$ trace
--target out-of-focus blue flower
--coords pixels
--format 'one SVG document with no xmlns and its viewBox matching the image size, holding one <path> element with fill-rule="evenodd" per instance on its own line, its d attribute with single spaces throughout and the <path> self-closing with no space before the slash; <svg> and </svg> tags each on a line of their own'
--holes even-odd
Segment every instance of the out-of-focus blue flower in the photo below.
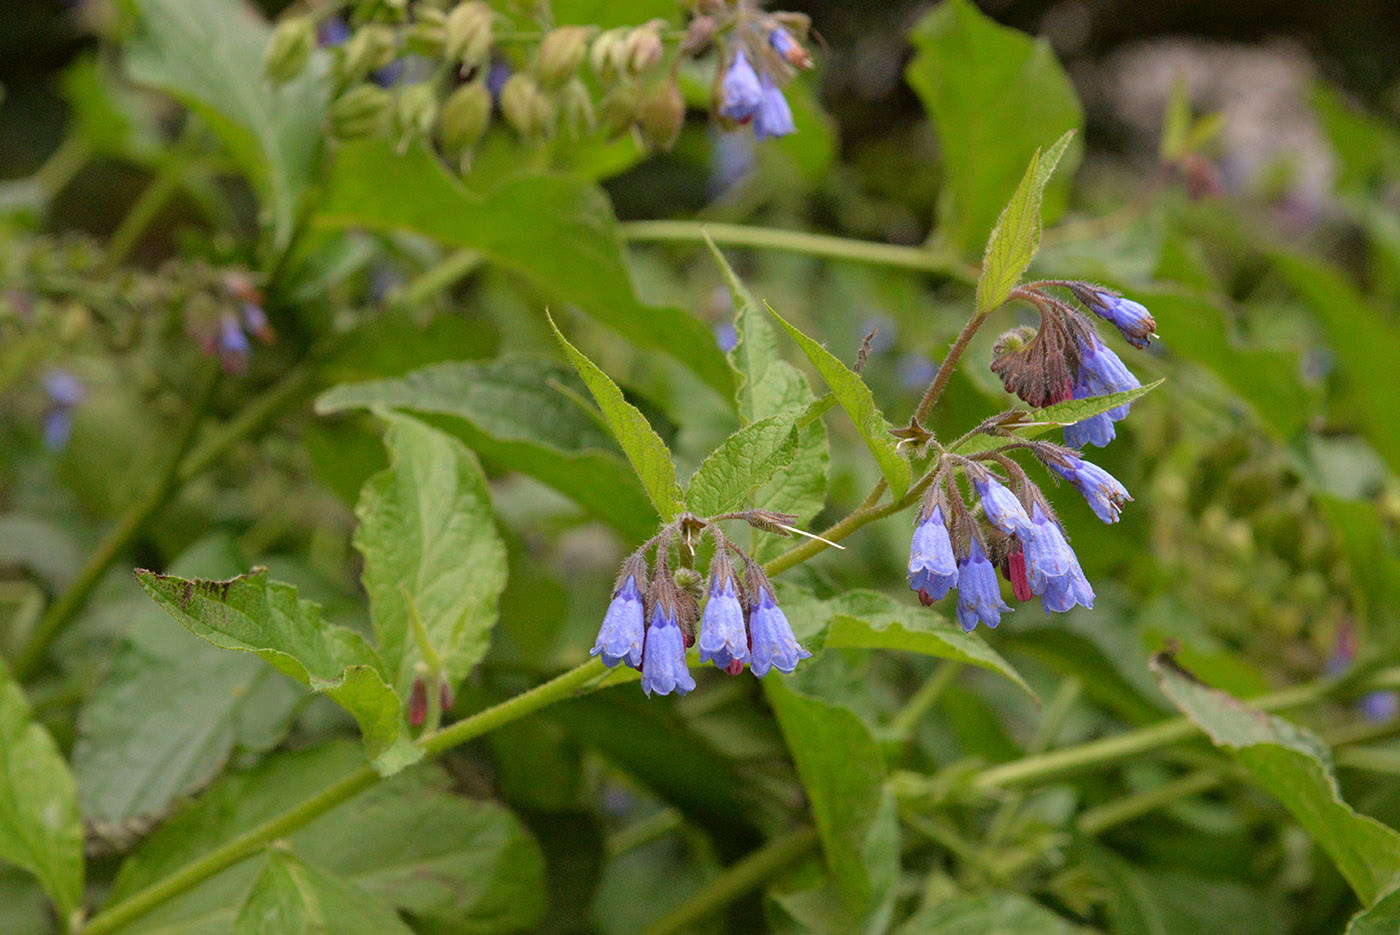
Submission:
<svg viewBox="0 0 1400 935">
<path fill-rule="evenodd" d="M 737 133 L 717 132 L 714 136 L 712 147 L 712 162 L 708 188 L 712 196 L 718 196 L 747 179 L 752 173 L 756 165 L 754 141 L 749 135 Z"/>
<path fill-rule="evenodd" d="M 976 537 L 969 544 L 968 553 L 959 564 L 957 615 L 959 621 L 965 632 L 971 632 L 980 622 L 994 629 L 999 622 L 1001 614 L 1012 609 L 1002 601 L 996 572 Z"/>
<path fill-rule="evenodd" d="M 1155 333 L 1155 321 L 1147 308 L 1135 301 L 1110 293 L 1095 290 L 1088 294 L 1091 300 L 1085 303 L 1090 310 L 1114 325 L 1133 346 L 1146 349 Z"/>
<path fill-rule="evenodd" d="M 922 355 L 911 353 L 901 355 L 897 362 L 896 369 L 901 385 L 909 389 L 916 389 L 921 388 L 931 383 L 936 373 L 936 369 L 932 361 Z"/>
<path fill-rule="evenodd" d="M 56 406 L 72 407 L 80 404 L 86 396 L 86 392 L 81 382 L 71 374 L 64 370 L 54 369 L 46 372 L 41 379 L 45 393 Z"/>
<path fill-rule="evenodd" d="M 1365 717 L 1373 722 L 1386 722 L 1395 718 L 1400 711 L 1400 697 L 1393 691 L 1376 690 L 1367 694 L 1360 699 L 1359 705 Z"/>
<path fill-rule="evenodd" d="M 721 98 L 719 112 L 722 117 L 743 124 L 755 118 L 763 101 L 764 94 L 758 76 L 742 48 L 737 50 L 733 59 L 721 82 Z"/>
<path fill-rule="evenodd" d="M 71 437 L 73 422 L 73 409 L 65 406 L 58 406 L 50 409 L 44 418 L 42 435 L 45 446 L 51 451 L 58 451 L 64 448 Z"/>
<path fill-rule="evenodd" d="M 893 348 L 897 334 L 897 326 L 894 320 L 884 315 L 876 315 L 865 319 L 860 326 L 860 337 L 870 336 L 870 349 L 872 353 L 882 353 Z"/>
<path fill-rule="evenodd" d="M 1049 461 L 1051 468 L 1071 483 L 1084 497 L 1097 516 L 1105 523 L 1114 523 L 1118 521 L 1123 503 L 1133 499 L 1119 481 L 1101 467 L 1080 458 L 1074 458 L 1067 467 L 1055 460 Z"/>
<path fill-rule="evenodd" d="M 323 47 L 328 47 L 340 45 L 349 39 L 351 35 L 350 27 L 344 18 L 339 16 L 331 16 L 322 20 L 317 26 L 317 36 L 318 44 Z"/>
<path fill-rule="evenodd" d="M 701 659 L 736 675 L 749 660 L 750 653 L 742 606 L 738 599 L 733 575 L 728 570 L 728 563 L 724 562 L 712 578 L 709 598 L 704 610 L 698 643 Z"/>
<path fill-rule="evenodd" d="M 724 322 L 714 326 L 715 339 L 720 349 L 726 353 L 735 349 L 738 344 L 738 334 L 735 325 L 731 322 Z"/>
<path fill-rule="evenodd" d="M 494 60 L 487 71 L 485 79 L 485 84 L 494 104 L 499 107 L 500 96 L 506 83 L 513 74 L 513 70 L 508 63 L 501 60 Z"/>
<path fill-rule="evenodd" d="M 238 320 L 232 313 L 226 313 L 221 317 L 217 346 L 220 363 L 225 373 L 231 374 L 240 373 L 246 368 L 251 345 Z"/>
<path fill-rule="evenodd" d="M 1014 535 L 1023 542 L 1029 542 L 1034 536 L 1034 530 L 1030 518 L 1014 493 L 985 471 L 977 471 L 970 476 L 981 501 L 984 513 L 991 524 L 1009 535 Z"/>
<path fill-rule="evenodd" d="M 765 585 L 753 589 L 755 602 L 750 612 L 749 625 L 751 636 L 751 670 L 756 677 L 764 677 L 772 667 L 784 673 L 792 673 L 798 661 L 810 657 L 811 653 L 800 646 L 783 611 L 778 606 L 770 587 Z"/>
<path fill-rule="evenodd" d="M 920 519 L 913 534 L 908 569 L 908 579 L 912 590 L 918 592 L 921 601 L 926 606 L 944 597 L 958 582 L 958 569 L 948 528 L 940 505 L 935 505 L 929 514 Z"/>
<path fill-rule="evenodd" d="M 785 59 L 801 48 L 793 37 L 784 29 L 779 28 L 771 31 L 769 35 L 769 41 L 773 48 Z"/>
<path fill-rule="evenodd" d="M 788 135 L 794 133 L 796 129 L 791 109 L 782 91 L 776 87 L 766 74 L 760 77 L 761 101 L 753 119 L 754 138 L 760 140 Z"/>
<path fill-rule="evenodd" d="M 675 606 L 665 601 L 658 601 L 652 612 L 650 624 L 645 633 L 642 664 L 642 688 L 648 696 L 654 693 L 664 695 L 674 692 L 683 695 L 695 688 L 695 683 L 687 668 L 685 659 L 686 647 L 685 637 L 677 623 Z"/>
<path fill-rule="evenodd" d="M 258 339 L 262 343 L 267 344 L 272 342 L 275 336 L 268 321 L 265 311 L 259 304 L 249 301 L 241 304 L 240 308 L 244 325 L 248 332 Z"/>
<path fill-rule="evenodd" d="M 621 587 L 616 592 L 608 607 L 594 647 L 590 650 L 590 655 L 600 655 L 604 663 L 610 668 L 621 662 L 638 669 L 642 663 L 644 636 L 644 612 L 640 584 L 635 574 L 628 574 Z"/>
<path fill-rule="evenodd" d="M 1072 390 L 1073 399 L 1082 399 L 1140 388 L 1141 383 L 1126 367 L 1118 356 L 1095 335 L 1091 335 L 1087 341 L 1080 342 L 1081 358 L 1078 374 Z M 1101 447 L 1105 446 L 1117 435 L 1112 423 L 1126 418 L 1129 408 L 1127 403 L 1069 426 L 1065 430 L 1066 443 L 1071 447 L 1082 448 L 1086 443 Z"/>
</svg>

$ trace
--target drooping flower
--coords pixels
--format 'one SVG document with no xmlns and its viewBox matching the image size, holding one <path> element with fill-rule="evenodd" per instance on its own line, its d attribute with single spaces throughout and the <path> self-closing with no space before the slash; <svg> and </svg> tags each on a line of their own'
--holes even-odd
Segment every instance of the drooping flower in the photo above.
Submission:
<svg viewBox="0 0 1400 935">
<path fill-rule="evenodd" d="M 721 82 L 719 113 L 723 118 L 742 124 L 754 120 L 763 104 L 764 91 L 757 73 L 741 47 L 736 53 Z"/>
<path fill-rule="evenodd" d="M 920 601 L 926 606 L 944 597 L 958 582 L 958 569 L 949 532 L 941 505 L 936 504 L 917 523 L 911 542 L 908 576 L 910 587 L 919 594 Z"/>
<path fill-rule="evenodd" d="M 1147 348 L 1156 331 L 1155 321 L 1147 308 L 1137 302 L 1111 292 L 1084 284 L 1076 284 L 1070 288 L 1086 307 L 1115 326 L 1132 345 L 1139 348 Z"/>
<path fill-rule="evenodd" d="M 698 644 L 702 661 L 711 661 L 718 667 L 736 675 L 749 660 L 750 653 L 742 606 L 738 597 L 734 575 L 728 559 L 721 551 L 711 563 L 710 595 L 704 610 Z"/>
<path fill-rule="evenodd" d="M 1057 579 L 1069 573 L 1074 556 L 1059 524 L 1048 516 L 1037 501 L 1032 508 L 1032 521 L 1036 531 L 1035 539 L 1025 546 L 1027 576 L 1032 594 L 1038 595 L 1043 593 L 1049 580 Z"/>
<path fill-rule="evenodd" d="M 766 74 L 760 78 L 762 100 L 754 116 L 753 130 L 755 138 L 760 140 L 788 135 L 795 132 L 795 124 L 791 109 L 782 91 L 776 87 Z"/>
<path fill-rule="evenodd" d="M 1004 572 L 1012 587 L 1014 597 L 1019 601 L 1028 601 L 1033 595 L 1028 577 L 1027 560 L 1025 550 L 1021 542 L 1014 542 L 1011 550 L 1006 557 L 1003 567 Z"/>
<path fill-rule="evenodd" d="M 1083 572 L 1076 557 L 1071 550 L 1069 554 L 1070 562 L 1069 572 L 1060 577 L 1046 580 L 1044 590 L 1041 596 L 1042 606 L 1048 616 L 1052 612 L 1065 613 L 1077 604 L 1091 609 L 1095 595 Z"/>
<path fill-rule="evenodd" d="M 791 673 L 801 659 L 809 658 L 811 653 L 800 646 L 785 615 L 777 603 L 771 586 L 761 572 L 750 566 L 748 583 L 752 603 L 749 616 L 751 670 L 755 676 L 762 678 L 773 668 L 785 673 Z"/>
<path fill-rule="evenodd" d="M 640 668 L 643 660 L 644 628 L 644 611 L 642 595 L 646 574 L 645 563 L 639 555 L 633 555 L 624 567 L 622 579 L 607 610 L 595 644 L 589 655 L 601 655 L 603 662 L 610 668 L 624 661 L 633 668 Z"/>
<path fill-rule="evenodd" d="M 1049 463 L 1051 468 L 1071 483 L 1084 497 L 1097 516 L 1105 523 L 1117 523 L 1123 503 L 1133 499 L 1122 484 L 1110 474 L 1098 466 L 1080 458 L 1067 458 L 1068 465 L 1052 459 Z"/>
<path fill-rule="evenodd" d="M 1091 334 L 1080 342 L 1081 359 L 1072 392 L 1073 399 L 1082 399 L 1140 388 L 1141 383 L 1126 367 L 1118 356 L 1095 335 Z M 1101 447 L 1106 445 L 1117 435 L 1112 423 L 1126 418 L 1129 406 L 1124 404 L 1076 423 L 1065 428 L 1066 445 L 1081 449 L 1086 443 Z"/>
<path fill-rule="evenodd" d="M 678 623 L 676 601 L 664 597 L 654 602 L 650 623 L 646 630 L 642 656 L 642 688 L 648 696 L 654 693 L 664 695 L 674 692 L 683 695 L 695 688 L 695 683 L 686 666 L 686 638 Z"/>
<path fill-rule="evenodd" d="M 769 42 L 772 47 L 783 59 L 796 68 L 809 68 L 812 62 L 809 52 L 785 29 L 775 28 L 769 32 Z"/>
<path fill-rule="evenodd" d="M 1034 537 L 1034 530 L 1030 519 L 1016 495 L 985 470 L 977 468 L 969 470 L 969 475 L 980 498 L 985 515 L 992 525 L 1006 534 L 1015 536 L 1024 542 Z"/>
<path fill-rule="evenodd" d="M 218 355 L 222 369 L 228 374 L 240 373 L 246 368 L 251 345 L 239 322 L 238 318 L 231 313 L 226 313 L 221 317 L 217 342 Z"/>
<path fill-rule="evenodd" d="M 262 344 L 271 344 L 275 339 L 275 333 L 269 323 L 265 312 L 261 305 L 255 302 L 248 301 L 241 304 L 240 309 L 244 327 L 251 334 Z"/>
<path fill-rule="evenodd" d="M 965 632 L 971 632 L 980 622 L 994 629 L 999 622 L 1001 614 L 1012 609 L 1002 599 L 996 573 L 981 544 L 974 535 L 969 544 L 968 553 L 959 564 L 957 617 Z"/>
</svg>

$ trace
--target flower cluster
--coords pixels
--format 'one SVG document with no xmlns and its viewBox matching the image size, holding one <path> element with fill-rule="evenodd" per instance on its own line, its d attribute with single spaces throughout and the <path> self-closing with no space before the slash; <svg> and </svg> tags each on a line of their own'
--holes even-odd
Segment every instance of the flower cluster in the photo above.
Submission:
<svg viewBox="0 0 1400 935">
<path fill-rule="evenodd" d="M 1048 281 L 1018 290 L 1019 296 L 1034 303 L 1042 315 L 1039 329 L 1016 329 L 1001 336 L 997 344 L 992 367 L 1007 388 L 1033 407 L 1041 407 L 1071 399 L 1081 399 L 1138 389 L 1142 384 L 1100 338 L 1084 308 L 1114 325 L 1131 344 L 1144 349 L 1155 335 L 1155 321 L 1144 306 L 1101 287 L 1082 282 Z M 1076 449 L 1088 444 L 1103 447 L 1115 438 L 1114 423 L 1126 419 L 1129 407 L 1125 404 L 1066 427 L 1065 442 Z M 1061 287 L 1071 292 L 1083 309 L 1048 294 L 1042 287 Z"/>
<path fill-rule="evenodd" d="M 272 343 L 276 337 L 264 311 L 261 292 L 244 273 L 228 272 L 222 275 L 221 285 L 213 296 L 200 295 L 206 301 L 191 301 L 190 330 L 205 354 L 217 357 L 224 372 L 231 375 L 243 372 L 246 368 L 251 351 L 250 335 L 264 345 Z"/>
<path fill-rule="evenodd" d="M 641 671 L 643 691 L 649 694 L 686 694 L 696 686 L 686 663 L 686 650 L 697 643 L 701 659 L 734 676 L 747 666 L 760 679 L 773 669 L 789 674 L 810 653 L 800 646 L 762 568 L 720 531 L 713 521 L 686 515 L 669 525 L 625 561 L 591 654 L 599 656 L 609 668 L 623 663 Z M 678 536 L 689 553 L 699 535 L 708 534 L 716 548 L 709 565 L 708 595 L 702 615 L 693 585 L 701 580 L 692 573 L 671 572 L 669 552 Z M 722 517 L 747 520 L 757 527 L 771 531 L 789 518 L 759 511 Z M 656 548 L 655 567 L 649 576 L 646 554 Z M 740 561 L 743 573 L 736 571 L 731 555 Z"/>
<path fill-rule="evenodd" d="M 811 66 L 810 56 L 788 28 L 776 17 L 759 16 L 741 19 L 733 32 L 735 47 L 721 73 L 716 94 L 715 110 L 722 119 L 733 125 L 752 125 L 755 138 L 760 140 L 788 135 L 796 131 L 791 109 L 781 89 L 781 84 L 790 79 L 795 70 Z"/>
</svg>

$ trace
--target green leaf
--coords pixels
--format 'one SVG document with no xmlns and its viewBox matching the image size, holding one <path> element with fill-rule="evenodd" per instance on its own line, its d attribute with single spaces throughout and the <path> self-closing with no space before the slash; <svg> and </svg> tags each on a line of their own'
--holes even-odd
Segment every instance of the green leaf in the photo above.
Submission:
<svg viewBox="0 0 1400 935">
<path fill-rule="evenodd" d="M 894 799 L 886 784 L 886 769 L 880 748 L 860 718 L 849 709 L 798 693 L 781 678 L 765 678 L 763 685 L 806 793 L 835 890 L 850 931 L 883 932 L 889 921 L 899 875 L 899 833 Z"/>
<path fill-rule="evenodd" d="M 573 399 L 587 390 L 572 368 L 557 362 L 530 358 L 509 358 L 486 362 L 454 362 L 428 366 L 400 378 L 344 385 L 329 390 L 316 401 L 317 411 L 324 414 L 356 408 L 390 407 L 407 411 L 453 434 L 487 460 L 528 475 L 562 492 L 592 514 L 637 541 L 649 537 L 654 528 L 646 494 L 615 452 L 615 442 Z"/>
<path fill-rule="evenodd" d="M 506 579 L 506 549 L 495 529 L 489 492 L 480 468 L 472 454 L 455 439 L 412 418 L 383 413 L 389 427 L 385 442 L 391 453 L 391 467 L 368 480 L 356 511 L 361 523 L 353 542 L 364 557 L 363 583 L 369 596 L 377 648 L 399 698 L 409 696 L 418 662 L 429 662 L 414 638 L 414 620 L 419 621 L 449 683 L 455 687 L 487 651 Z"/>
<path fill-rule="evenodd" d="M 1338 375 L 1349 408 L 1359 417 L 1361 430 L 1396 473 L 1400 473 L 1400 382 L 1388 377 L 1400 372 L 1400 327 L 1382 317 L 1341 272 L 1319 260 L 1280 253 L 1273 256 L 1274 267 L 1317 315 L 1329 338 L 1328 345 L 1338 362 Z"/>
<path fill-rule="evenodd" d="M 566 340 L 550 318 L 550 324 L 556 337 L 598 405 L 609 428 L 626 455 L 662 520 L 668 522 L 685 509 L 684 497 L 676 477 L 675 466 L 669 450 L 639 410 L 625 399 L 621 391 L 606 374 Z"/>
<path fill-rule="evenodd" d="M 1400 643 L 1400 555 L 1392 529 L 1369 499 L 1352 501 L 1315 492 L 1312 501 L 1331 529 L 1333 546 L 1342 552 L 1351 568 L 1354 607 L 1365 624 L 1365 632 L 1378 646 L 1393 647 Z"/>
<path fill-rule="evenodd" d="M 685 505 L 693 512 L 702 517 L 740 509 L 753 492 L 792 462 L 797 452 L 798 436 L 794 423 L 802 411 L 795 407 L 786 414 L 774 415 L 746 425 L 734 433 L 704 460 L 688 483 Z"/>
<path fill-rule="evenodd" d="M 917 52 L 904 74 L 931 117 L 939 138 L 946 186 L 939 216 L 938 235 L 969 254 L 979 250 L 1001 211 L 1007 192 L 1013 190 L 1037 147 L 1083 125 L 1083 113 L 1072 86 L 1045 39 L 1036 39 L 998 24 L 980 12 L 969 0 L 945 0 L 917 23 L 909 36 Z M 1062 207 L 1068 183 L 1061 181 L 1046 194 L 1045 216 L 1052 221 Z M 1071 169 L 1078 163 L 1080 147 L 1076 145 L 1065 159 Z"/>
<path fill-rule="evenodd" d="M 1203 932 L 1228 932 L 1232 935 L 1272 935 L 1289 930 L 1286 911 L 1275 895 L 1230 881 L 1209 879 L 1152 865 L 1134 864 L 1103 848 L 1092 849 L 1088 867 L 1095 883 L 1107 890 L 1107 915 L 1114 935 L 1198 935 Z"/>
<path fill-rule="evenodd" d="M 6 668 L 0 664 L 0 861 L 15 865 L 35 875 L 53 901 L 61 917 L 66 918 L 81 904 L 84 880 L 83 831 L 77 803 L 74 780 L 54 740 L 45 729 L 33 721 L 27 699 Z"/>
<path fill-rule="evenodd" d="M 1039 149 L 1033 154 L 1025 175 L 999 218 L 988 239 L 977 289 L 977 313 L 984 316 L 1004 303 L 1034 258 L 1039 248 L 1042 230 L 1041 209 L 1045 188 L 1075 134 L 1073 129 L 1063 135 L 1042 155 Z"/>
<path fill-rule="evenodd" d="M 135 33 L 127 45 L 127 69 L 132 81 L 168 92 L 203 118 L 258 189 L 277 253 L 289 246 L 302 201 L 319 165 L 326 86 L 319 54 L 300 77 L 274 88 L 263 77 L 263 55 L 271 31 L 268 25 L 239 0 L 127 0 L 137 13 Z"/>
<path fill-rule="evenodd" d="M 1313 734 L 1282 719 L 1254 710 L 1231 696 L 1203 684 L 1161 654 L 1151 663 L 1163 690 L 1177 708 L 1248 769 L 1255 781 L 1283 804 L 1328 855 L 1364 905 L 1371 905 L 1400 873 L 1400 833 L 1367 816 L 1359 814 L 1341 799 L 1327 748 Z"/>
<path fill-rule="evenodd" d="M 1014 419 L 1009 419 L 1001 425 L 1016 438 L 1025 439 L 1035 438 L 1057 427 L 1073 424 L 1142 397 L 1164 383 L 1164 378 L 1134 389 L 1106 395 L 1064 401 L 1041 409 L 1016 412 Z M 959 454 L 968 455 L 1001 447 L 1013 439 L 1005 435 L 984 433 L 975 435 L 950 449 Z"/>
<path fill-rule="evenodd" d="M 1343 935 L 1393 935 L 1400 930 L 1400 889 L 1393 889 L 1369 908 L 1352 917 Z"/>
<path fill-rule="evenodd" d="M 727 285 L 735 311 L 736 343 L 728 358 L 737 375 L 735 397 L 742 425 L 777 414 L 793 406 L 809 407 L 816 399 L 804 375 L 781 357 L 777 335 L 765 310 L 757 303 L 712 241 L 707 240 Z M 829 456 L 826 429 L 820 419 L 814 419 L 798 429 L 798 442 L 793 461 L 778 477 L 759 490 L 753 499 L 756 507 L 797 515 L 797 525 L 804 525 L 821 511 L 826 499 Z M 781 539 L 756 534 L 753 553 L 760 561 L 770 557 L 782 549 Z"/>
<path fill-rule="evenodd" d="M 382 772 L 388 775 L 422 755 L 405 737 L 401 701 L 386 679 L 383 662 L 361 635 L 351 629 L 323 622 L 319 605 L 298 598 L 295 587 L 268 580 L 266 569 L 255 569 L 252 573 L 224 581 L 186 579 L 139 570 L 136 577 L 144 589 L 163 609 L 193 633 L 221 648 L 257 654 L 285 674 L 316 691 L 326 693 L 354 716 L 360 727 L 368 754 Z"/>
<path fill-rule="evenodd" d="M 387 142 L 367 141 L 343 145 L 332 168 L 321 223 L 337 226 L 361 226 L 379 230 L 416 232 L 452 246 L 475 249 L 490 262 L 517 275 L 544 294 L 582 310 L 639 346 L 671 355 L 727 398 L 733 378 L 707 326 L 681 309 L 646 306 L 636 298 L 609 200 L 599 187 L 578 178 L 549 175 L 516 175 L 482 195 L 468 190 L 443 167 L 433 155 L 416 146 L 400 157 Z"/>
<path fill-rule="evenodd" d="M 33 877 L 0 864 L 0 931 L 8 935 L 53 935 L 52 914 L 44 891 Z"/>
<path fill-rule="evenodd" d="M 420 931 L 485 933 L 533 930 L 543 914 L 543 862 L 538 847 L 520 823 L 502 806 L 453 795 L 451 779 L 438 765 L 425 763 L 346 802 L 287 838 L 293 850 L 303 859 L 408 913 Z M 165 877 L 347 774 L 361 763 L 364 755 L 352 744 L 340 743 L 298 752 L 276 754 L 249 771 L 228 773 L 185 809 L 161 825 L 121 866 L 109 900 L 119 901 Z M 243 862 L 219 874 L 123 928 L 123 935 L 229 935 L 235 916 L 258 872 L 255 862 Z"/>
<path fill-rule="evenodd" d="M 280 741 L 305 693 L 249 654 L 227 652 L 186 632 L 172 630 L 165 614 L 134 589 L 131 598 L 109 609 L 131 623 L 125 639 L 80 712 L 73 764 L 82 812 L 87 821 L 119 823 L 134 818 L 162 815 L 171 802 L 204 786 L 220 771 L 234 750 L 266 750 Z M 223 576 L 236 573 L 239 562 L 227 537 L 216 537 L 195 546 L 172 565 L 173 574 Z"/>
<path fill-rule="evenodd" d="M 1090 931 L 1068 921 L 1025 896 L 1008 892 L 988 892 L 979 894 L 959 895 L 949 899 L 928 903 L 896 931 L 896 935 L 1081 935 Z"/>
<path fill-rule="evenodd" d="M 892 649 L 956 660 L 1003 675 L 1033 698 L 1035 694 L 1012 666 L 975 633 L 969 633 L 930 609 L 903 603 L 887 595 L 867 590 L 848 591 L 835 598 L 822 601 L 790 584 L 781 586 L 782 604 L 798 638 L 810 649 L 836 648 Z"/>
<path fill-rule="evenodd" d="M 275 848 L 267 852 L 261 871 L 238 914 L 233 929 L 234 935 L 322 935 L 329 932 L 338 935 L 414 935 L 390 906 L 342 879 L 305 864 L 289 853 Z"/>
<path fill-rule="evenodd" d="M 898 500 L 907 490 L 911 481 L 911 468 L 890 433 L 891 427 L 876 405 L 870 390 L 861 377 L 823 347 L 769 309 L 770 313 L 795 341 L 824 379 L 838 402 L 848 414 L 885 477 L 894 499 Z"/>
</svg>

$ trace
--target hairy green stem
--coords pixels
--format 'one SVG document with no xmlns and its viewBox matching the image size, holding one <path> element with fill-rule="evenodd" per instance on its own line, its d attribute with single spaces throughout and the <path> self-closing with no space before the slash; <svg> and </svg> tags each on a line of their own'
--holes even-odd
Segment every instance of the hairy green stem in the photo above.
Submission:
<svg viewBox="0 0 1400 935">
<path fill-rule="evenodd" d="M 889 723 L 888 738 L 895 743 L 906 743 L 911 737 L 918 724 L 933 707 L 951 685 L 962 668 L 962 663 L 955 660 L 947 659 L 941 661 L 930 677 L 917 689 L 904 706 Z"/>
<path fill-rule="evenodd" d="M 205 880 L 255 854 L 279 838 L 292 833 L 383 779 L 371 766 L 363 766 L 324 789 L 161 880 L 95 915 L 80 931 L 84 935 L 104 935 L 118 929 Z M 435 755 L 565 698 L 570 697 L 607 671 L 600 660 L 591 660 L 519 695 L 419 739 L 417 744 L 427 757 Z"/>
<path fill-rule="evenodd" d="M 714 915 L 719 910 L 760 886 L 777 872 L 816 848 L 819 836 L 813 827 L 802 827 L 770 841 L 729 867 L 643 931 L 643 935 L 671 935 Z"/>
<path fill-rule="evenodd" d="M 107 569 L 145 528 L 179 484 L 179 468 L 191 446 L 218 379 L 218 369 L 211 365 L 177 435 L 177 441 L 167 462 L 145 494 L 132 504 L 108 531 L 84 563 L 77 576 L 47 609 L 11 667 L 15 678 L 20 681 L 31 675 L 41 662 L 51 642 L 76 616 Z"/>
<path fill-rule="evenodd" d="M 635 242 L 703 242 L 707 234 L 718 245 L 767 249 L 839 260 L 847 260 L 941 275 L 949 279 L 969 284 L 976 284 L 978 271 L 953 256 L 925 248 L 878 243 L 834 236 L 737 224 L 688 221 L 636 221 L 619 224 L 623 238 Z"/>
<path fill-rule="evenodd" d="M 1170 804 L 1195 796 L 1224 784 L 1228 776 L 1218 771 L 1202 770 L 1132 795 L 1085 810 L 1076 820 L 1076 829 L 1086 835 L 1095 836 L 1113 827 L 1159 811 Z"/>
</svg>

